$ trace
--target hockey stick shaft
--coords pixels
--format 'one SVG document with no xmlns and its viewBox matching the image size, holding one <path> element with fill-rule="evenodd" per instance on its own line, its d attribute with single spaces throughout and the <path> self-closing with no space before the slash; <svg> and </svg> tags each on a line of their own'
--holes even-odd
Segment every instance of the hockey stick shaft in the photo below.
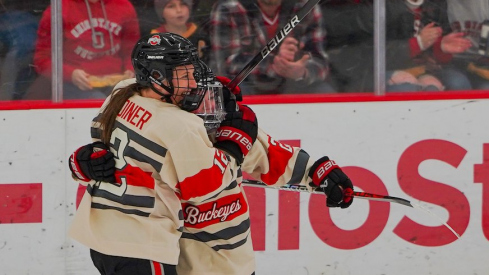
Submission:
<svg viewBox="0 0 489 275">
<path fill-rule="evenodd" d="M 435 218 L 439 221 L 446 227 L 458 238 L 460 238 L 460 236 L 455 230 L 439 217 L 434 214 L 426 208 L 418 204 L 413 204 L 408 200 L 402 198 L 384 195 L 381 195 L 364 192 L 356 192 L 354 191 L 351 195 L 356 198 L 378 201 L 388 202 L 395 203 L 407 206 L 421 210 L 429 214 Z M 305 192 L 310 193 L 306 186 L 294 185 L 274 186 L 270 186 L 262 182 L 253 180 L 243 180 L 242 182 L 245 186 L 269 188 L 279 190 L 293 191 L 300 192 Z M 317 190 L 311 193 L 318 194 L 324 195 L 323 191 Z"/>
<path fill-rule="evenodd" d="M 254 58 L 246 64 L 244 68 L 227 84 L 227 88 L 231 90 L 231 91 L 243 81 L 260 62 L 268 56 L 270 52 L 274 50 L 281 42 L 285 37 L 288 34 L 292 31 L 313 8 L 320 0 L 310 0 L 305 3 L 303 7 L 298 11 L 296 15 L 291 18 L 286 24 L 266 45 L 260 52 L 256 54 Z"/>
<path fill-rule="evenodd" d="M 352 194 L 353 197 L 370 200 L 396 203 L 407 206 L 413 207 L 410 201 L 402 198 L 384 195 L 381 195 L 364 192 L 358 192 L 354 191 Z M 264 183 L 259 181 L 249 180 L 243 180 L 243 184 L 247 186 L 269 188 L 290 191 L 305 192 L 310 193 L 306 186 L 294 185 L 286 185 L 277 187 L 268 185 Z M 318 190 L 313 192 L 315 194 L 325 194 L 321 191 Z"/>
</svg>

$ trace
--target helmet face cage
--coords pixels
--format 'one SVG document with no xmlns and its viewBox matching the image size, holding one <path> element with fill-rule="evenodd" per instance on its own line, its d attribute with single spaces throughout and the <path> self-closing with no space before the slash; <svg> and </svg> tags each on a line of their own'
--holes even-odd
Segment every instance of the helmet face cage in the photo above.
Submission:
<svg viewBox="0 0 489 275">
<path fill-rule="evenodd" d="M 216 131 L 220 124 L 224 119 L 226 114 L 224 106 L 223 98 L 222 85 L 219 81 L 215 81 L 207 84 L 205 88 L 206 90 L 204 97 L 198 109 L 192 112 L 203 119 L 205 128 L 209 134 Z"/>
<path fill-rule="evenodd" d="M 204 90 L 204 98 L 200 104 L 198 109 L 193 112 L 194 113 L 203 119 L 206 129 L 209 134 L 213 132 L 218 128 L 220 124 L 224 119 L 226 114 L 225 110 L 223 94 L 222 88 L 222 84 L 218 81 L 210 68 L 206 64 L 201 61 L 202 70 L 203 74 L 199 78 L 198 87 Z"/>
<path fill-rule="evenodd" d="M 203 99 L 206 92 L 206 82 L 202 79 L 203 75 L 203 67 L 198 62 L 173 68 L 170 86 L 172 90 L 172 96 L 171 94 L 172 101 L 182 109 L 191 112 L 198 109 Z M 164 84 L 160 86 L 164 87 Z"/>
</svg>

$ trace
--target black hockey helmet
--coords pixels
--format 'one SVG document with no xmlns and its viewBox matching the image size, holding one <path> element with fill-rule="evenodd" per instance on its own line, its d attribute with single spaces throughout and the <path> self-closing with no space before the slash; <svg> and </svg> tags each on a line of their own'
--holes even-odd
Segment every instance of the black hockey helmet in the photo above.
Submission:
<svg viewBox="0 0 489 275">
<path fill-rule="evenodd" d="M 144 86 L 149 86 L 165 100 L 170 102 L 176 88 L 173 83 L 173 72 L 176 67 L 187 65 L 193 65 L 194 70 L 193 75 L 195 82 L 200 83 L 197 87 L 185 87 L 189 91 L 182 95 L 183 99 L 179 101 L 178 106 L 184 110 L 189 111 L 193 111 L 198 108 L 206 90 L 202 88 L 203 83 L 202 78 L 206 71 L 198 57 L 198 52 L 196 47 L 187 39 L 179 35 L 171 33 L 155 33 L 143 37 L 136 43 L 131 56 L 132 64 L 134 68 L 137 82 Z M 160 86 L 170 93 L 170 95 L 163 94 L 154 88 L 155 84 Z M 163 83 L 166 78 L 167 86 Z"/>
</svg>

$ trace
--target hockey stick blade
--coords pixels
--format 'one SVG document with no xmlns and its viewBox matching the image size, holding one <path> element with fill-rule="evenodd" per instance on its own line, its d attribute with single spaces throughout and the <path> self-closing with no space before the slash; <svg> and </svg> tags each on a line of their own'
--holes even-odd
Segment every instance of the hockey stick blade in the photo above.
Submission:
<svg viewBox="0 0 489 275">
<path fill-rule="evenodd" d="M 231 91 L 243 81 L 259 63 L 269 55 L 269 53 L 275 49 L 285 37 L 288 34 L 292 31 L 313 8 L 320 0 L 310 0 L 304 4 L 302 8 L 298 11 L 296 15 L 291 18 L 285 25 L 266 45 L 260 52 L 256 54 L 252 60 L 248 62 L 245 66 L 226 86 Z"/>
<path fill-rule="evenodd" d="M 413 207 L 410 201 L 402 198 L 390 196 L 374 194 L 365 192 L 358 192 L 354 191 L 352 194 L 353 197 L 370 200 L 376 201 L 380 201 L 396 203 L 407 206 Z M 281 190 L 291 191 L 304 192 L 310 193 L 306 186 L 296 185 L 286 185 L 277 187 L 268 185 L 264 183 L 259 181 L 249 180 L 244 180 L 242 182 L 245 186 L 249 186 L 269 188 Z M 317 190 L 312 193 L 316 194 L 320 194 L 324 195 L 323 191 Z"/>
</svg>

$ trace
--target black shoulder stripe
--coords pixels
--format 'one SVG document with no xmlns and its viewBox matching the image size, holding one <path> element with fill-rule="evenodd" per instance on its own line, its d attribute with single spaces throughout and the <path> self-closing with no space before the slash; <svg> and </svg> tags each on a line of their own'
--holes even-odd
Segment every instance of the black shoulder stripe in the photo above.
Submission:
<svg viewBox="0 0 489 275">
<path fill-rule="evenodd" d="M 102 134 L 102 130 L 100 128 L 96 128 L 92 127 L 90 128 L 91 136 L 91 137 L 97 139 L 101 139 Z"/>
<path fill-rule="evenodd" d="M 153 142 L 134 132 L 134 131 L 123 125 L 120 122 L 116 121 L 116 127 L 121 129 L 127 133 L 129 139 L 133 140 L 142 146 L 155 153 L 164 157 L 166 156 L 167 149 Z M 102 130 L 99 128 L 91 127 L 90 130 L 91 138 L 100 139 L 101 139 L 102 135 Z"/>
<path fill-rule="evenodd" d="M 129 139 L 134 141 L 151 151 L 163 157 L 165 157 L 167 152 L 167 149 L 152 141 L 138 134 L 132 130 L 120 123 L 120 122 L 116 121 L 115 126 L 116 127 L 121 129 L 127 133 Z"/>
<path fill-rule="evenodd" d="M 296 184 L 300 183 L 305 173 L 307 164 L 309 160 L 310 157 L 308 153 L 307 153 L 301 149 L 298 154 L 294 167 L 291 179 L 290 180 L 287 184 L 290 185 Z"/>
<path fill-rule="evenodd" d="M 130 146 L 127 146 L 124 152 L 124 156 L 126 156 L 141 162 L 148 163 L 157 171 L 160 171 L 163 165 L 161 162 L 159 162 L 148 156 L 143 154 L 134 148 Z"/>
</svg>

